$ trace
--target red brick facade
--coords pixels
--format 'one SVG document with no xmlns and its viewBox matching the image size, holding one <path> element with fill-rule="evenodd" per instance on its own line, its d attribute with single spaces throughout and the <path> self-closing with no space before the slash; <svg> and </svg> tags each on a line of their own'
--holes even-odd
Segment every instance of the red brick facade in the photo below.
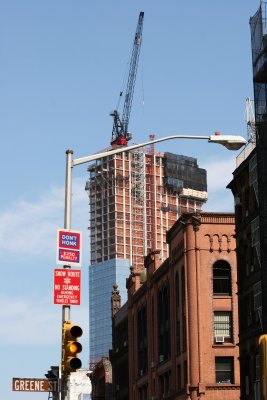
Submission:
<svg viewBox="0 0 267 400">
<path fill-rule="evenodd" d="M 235 400 L 239 399 L 239 367 L 237 342 L 238 338 L 237 280 L 234 229 L 234 215 L 223 213 L 205 213 L 195 214 L 189 213 L 183 215 L 167 233 L 170 257 L 162 264 L 159 250 L 152 253 L 144 259 L 148 277 L 142 285 L 140 281 L 140 272 L 133 269 L 127 282 L 128 294 L 129 385 L 129 400 L 164 399 L 182 399 Z"/>
</svg>

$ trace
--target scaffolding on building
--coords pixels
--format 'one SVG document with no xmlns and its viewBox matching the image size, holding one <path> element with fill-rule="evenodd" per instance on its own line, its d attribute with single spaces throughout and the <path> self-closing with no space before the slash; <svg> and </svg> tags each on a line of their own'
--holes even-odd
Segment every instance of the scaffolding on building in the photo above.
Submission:
<svg viewBox="0 0 267 400">
<path fill-rule="evenodd" d="M 148 220 L 147 229 L 147 246 L 150 251 L 156 250 L 157 246 L 156 240 L 157 234 L 156 208 L 155 185 L 155 179 L 156 181 L 155 174 L 155 153 L 154 142 L 149 147 L 149 151 L 147 155 L 148 162 L 147 165 L 147 203 L 146 201 L 147 208 L 147 216 Z M 149 136 L 150 140 L 154 140 L 156 135 L 152 134 Z"/>
<path fill-rule="evenodd" d="M 131 234 L 130 238 L 131 246 L 130 252 L 131 252 L 130 264 L 135 266 L 143 262 L 143 255 L 145 254 L 146 248 L 145 250 L 146 244 L 144 238 L 146 235 L 147 228 L 146 223 L 144 216 L 145 212 L 145 156 L 144 149 L 140 148 L 131 152 L 131 188 L 130 195 L 131 201 L 130 201 L 132 212 Z"/>
</svg>

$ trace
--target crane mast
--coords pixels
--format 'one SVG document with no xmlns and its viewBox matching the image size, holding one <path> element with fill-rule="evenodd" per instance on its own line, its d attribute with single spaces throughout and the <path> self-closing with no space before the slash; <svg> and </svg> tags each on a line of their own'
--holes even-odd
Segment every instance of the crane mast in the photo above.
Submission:
<svg viewBox="0 0 267 400">
<path fill-rule="evenodd" d="M 143 23 L 144 16 L 144 12 L 140 12 L 136 31 L 133 46 L 131 57 L 128 79 L 122 116 L 121 119 L 118 110 L 115 110 L 110 114 L 113 118 L 113 127 L 112 134 L 111 145 L 127 145 L 127 142 L 131 139 L 131 135 L 128 131 L 128 128 L 131 110 L 136 77 L 139 57 L 141 44 Z"/>
</svg>

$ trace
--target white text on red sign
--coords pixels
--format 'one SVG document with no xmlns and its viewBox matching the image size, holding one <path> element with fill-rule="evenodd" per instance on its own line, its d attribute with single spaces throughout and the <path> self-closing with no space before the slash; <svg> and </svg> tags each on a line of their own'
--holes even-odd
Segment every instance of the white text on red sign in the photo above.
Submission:
<svg viewBox="0 0 267 400">
<path fill-rule="evenodd" d="M 80 305 L 80 294 L 81 274 L 81 270 L 65 269 L 54 269 L 54 304 L 67 305 Z"/>
</svg>

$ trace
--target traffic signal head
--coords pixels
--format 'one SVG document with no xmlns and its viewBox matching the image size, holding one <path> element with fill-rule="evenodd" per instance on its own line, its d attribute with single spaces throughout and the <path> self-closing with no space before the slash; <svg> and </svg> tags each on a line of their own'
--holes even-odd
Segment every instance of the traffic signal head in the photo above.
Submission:
<svg viewBox="0 0 267 400">
<path fill-rule="evenodd" d="M 82 351 L 82 345 L 78 342 L 78 338 L 81 337 L 83 332 L 81 327 L 72 324 L 70 320 L 63 323 L 62 342 L 62 372 L 65 376 L 72 372 L 76 371 L 77 369 L 81 368 L 82 364 L 81 360 L 76 355 Z"/>
<path fill-rule="evenodd" d="M 45 375 L 46 378 L 50 380 L 57 379 L 59 378 L 59 366 L 51 366 L 47 373 Z"/>
</svg>

